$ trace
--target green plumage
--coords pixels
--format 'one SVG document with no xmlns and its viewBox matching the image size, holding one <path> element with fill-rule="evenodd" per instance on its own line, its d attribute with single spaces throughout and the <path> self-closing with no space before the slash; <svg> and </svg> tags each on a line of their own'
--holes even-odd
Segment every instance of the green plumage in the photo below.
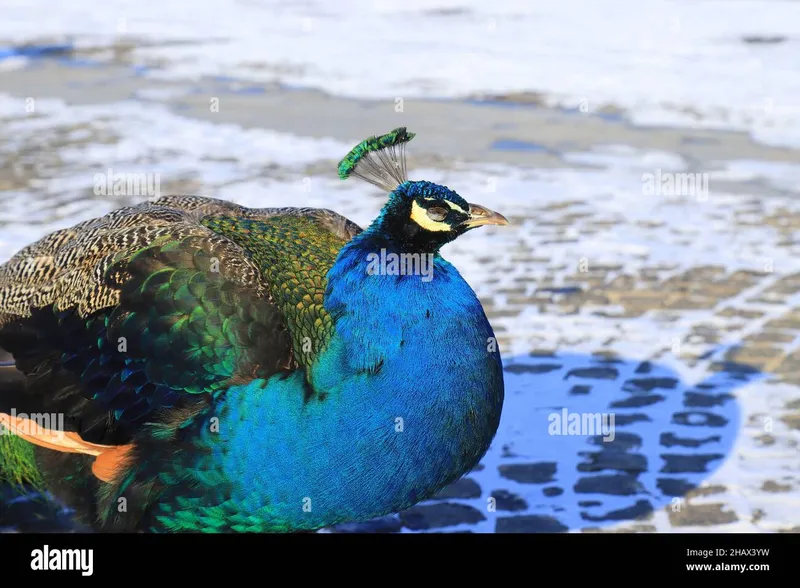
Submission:
<svg viewBox="0 0 800 588">
<path fill-rule="evenodd" d="M 314 356 L 324 351 L 333 331 L 333 320 L 323 307 L 323 299 L 327 285 L 325 274 L 335 261 L 337 254 L 346 241 L 319 226 L 314 220 L 307 217 L 291 217 L 285 216 L 267 220 L 253 220 L 222 217 L 203 219 L 202 224 L 252 252 L 253 259 L 262 271 L 269 285 L 269 294 L 282 312 L 291 334 L 293 353 L 299 364 L 308 365 Z"/>
<path fill-rule="evenodd" d="M 156 418 L 152 410 L 183 406 L 180 394 L 192 396 L 185 420 L 150 428 L 154 442 L 167 442 L 193 422 L 191 406 L 233 384 L 310 364 L 315 356 L 323 351 L 333 331 L 333 321 L 322 305 L 326 284 L 325 275 L 357 226 L 330 211 L 298 209 L 240 211 L 223 202 L 199 200 L 209 213 L 199 224 L 159 227 L 160 219 L 179 207 L 195 207 L 191 197 L 169 197 L 170 212 L 145 204 L 118 218 L 112 217 L 95 233 L 85 232 L 82 258 L 88 261 L 102 260 L 102 271 L 93 270 L 81 283 L 82 290 L 63 290 L 88 308 L 84 315 L 74 313 L 75 307 L 54 299 L 68 313 L 62 316 L 51 311 L 24 320 L 35 320 L 36 328 L 52 333 L 29 349 L 32 365 L 56 349 L 70 375 L 56 371 L 28 394 L 34 403 L 40 393 L 47 410 L 67 414 L 67 429 L 94 443 L 126 443 L 144 422 Z M 42 490 L 52 482 L 42 476 L 42 450 L 14 435 L 0 435 L 0 481 Z M 101 487 L 100 504 L 111 505 L 98 513 L 104 522 L 115 516 L 114 500 L 129 490 L 129 479 Z M 63 404 L 52 404 L 57 397 L 51 392 L 65 385 L 64 379 L 92 383 L 86 390 L 93 402 L 88 406 L 79 394 L 63 395 Z M 3 303 L 3 270 L 10 276 L 16 265 L 0 266 L 0 311 Z M 98 252 L 94 242 L 107 243 L 113 239 L 117 247 Z M 163 472 L 162 488 L 176 483 L 169 472 Z M 191 461 L 176 477 L 184 477 L 199 465 Z M 96 402 L 109 407 L 111 412 L 86 410 Z M 21 283 L 12 281 L 5 300 L 10 300 Z M 136 231 L 135 220 L 156 226 Z M 145 497 L 153 490 L 143 487 L 135 489 Z M 69 420 L 80 410 L 80 421 Z M 20 361 L 17 368 L 31 369 Z M 80 479 L 69 484 L 80 487 Z M 70 471 L 71 466 L 53 472 Z"/>
<path fill-rule="evenodd" d="M 191 236 L 182 238 L 162 238 L 131 256 L 122 255 L 109 270 L 109 276 L 129 276 L 120 289 L 120 304 L 109 313 L 105 321 L 107 333 L 103 344 L 124 338 L 126 358 L 159 359 L 158 367 L 147 367 L 147 381 L 195 394 L 215 391 L 225 385 L 226 379 L 239 375 L 256 375 L 266 348 L 281 340 L 289 340 L 276 325 L 278 313 L 274 306 L 237 282 L 237 265 L 230 263 L 224 252 L 206 239 Z"/>
<path fill-rule="evenodd" d="M 41 491 L 44 487 L 44 482 L 35 462 L 34 446 L 14 435 L 8 434 L 0 425 L 0 483 L 6 483 L 18 487 L 29 486 Z"/>
</svg>

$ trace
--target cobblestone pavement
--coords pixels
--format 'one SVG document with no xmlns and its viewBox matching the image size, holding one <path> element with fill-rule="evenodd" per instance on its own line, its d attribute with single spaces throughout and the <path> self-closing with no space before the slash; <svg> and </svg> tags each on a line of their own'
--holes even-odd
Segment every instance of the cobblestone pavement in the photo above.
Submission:
<svg viewBox="0 0 800 588">
<path fill-rule="evenodd" d="M 97 191 L 112 174 L 149 174 L 161 194 L 183 192 L 226 198 L 251 206 L 302 205 L 331 207 L 362 224 L 375 216 L 383 197 L 373 189 L 335 179 L 337 159 L 358 139 L 405 124 L 419 136 L 409 147 L 411 176 L 445 183 L 469 199 L 503 212 L 513 227 L 464 237 L 444 252 L 479 293 L 497 335 L 506 370 L 507 400 L 498 437 L 479 467 L 432 500 L 378 521 L 336 527 L 335 532 L 567 532 L 800 531 L 800 266 L 800 152 L 759 146 L 742 134 L 713 131 L 633 128 L 622 115 L 568 113 L 536 107 L 525 96 L 501 97 L 490 103 L 408 101 L 400 114 L 388 103 L 339 100 L 319 93 L 261 87 L 259 92 L 225 80 L 204 80 L 190 87 L 166 82 L 158 86 L 124 73 L 123 66 L 85 67 L 46 61 L 24 70 L 0 73 L 0 130 L 0 260 L 46 232 L 154 195 L 142 190 Z M 76 530 L 65 511 L 45 500 L 13 499 L 7 489 L 0 491 L 0 528 L 7 530 Z M 208 110 L 209 97 L 219 97 L 219 111 Z"/>
</svg>

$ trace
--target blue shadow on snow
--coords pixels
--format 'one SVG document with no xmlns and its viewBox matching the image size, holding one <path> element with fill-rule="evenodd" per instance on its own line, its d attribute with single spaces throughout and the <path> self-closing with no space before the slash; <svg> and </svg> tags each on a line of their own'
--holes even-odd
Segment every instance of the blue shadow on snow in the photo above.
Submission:
<svg viewBox="0 0 800 588">
<path fill-rule="evenodd" d="M 392 517 L 334 528 L 340 532 L 562 532 L 644 519 L 653 511 L 667 507 L 680 511 L 687 493 L 709 479 L 731 454 L 741 427 L 741 412 L 735 398 L 736 390 L 764 379 L 767 375 L 747 365 L 709 360 L 699 381 L 685 381 L 671 367 L 655 362 L 561 352 L 548 355 L 504 357 L 506 398 L 499 431 L 480 466 L 436 497 Z"/>
</svg>

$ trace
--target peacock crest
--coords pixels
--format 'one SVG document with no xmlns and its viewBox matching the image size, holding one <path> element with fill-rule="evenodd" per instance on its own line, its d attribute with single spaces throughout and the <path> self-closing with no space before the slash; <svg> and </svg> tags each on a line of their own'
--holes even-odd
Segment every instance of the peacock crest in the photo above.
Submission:
<svg viewBox="0 0 800 588">
<path fill-rule="evenodd" d="M 398 186 L 408 181 L 406 165 L 405 148 L 407 143 L 414 138 L 415 134 L 407 131 L 406 127 L 399 127 L 384 135 L 370 137 L 362 141 L 351 150 L 340 162 L 338 166 L 338 174 L 341 179 L 346 179 L 353 175 L 388 192 L 392 191 Z"/>
</svg>

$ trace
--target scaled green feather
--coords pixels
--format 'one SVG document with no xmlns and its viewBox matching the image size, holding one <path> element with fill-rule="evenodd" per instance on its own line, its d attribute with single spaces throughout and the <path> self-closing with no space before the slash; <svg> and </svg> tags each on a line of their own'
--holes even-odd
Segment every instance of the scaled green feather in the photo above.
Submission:
<svg viewBox="0 0 800 588">
<path fill-rule="evenodd" d="M 34 451 L 34 446 L 21 438 L 6 431 L 0 425 L 0 482 L 20 487 L 26 485 L 41 491 L 44 487 L 44 482 L 36 465 Z"/>
<path fill-rule="evenodd" d="M 270 287 L 270 294 L 286 320 L 291 336 L 294 355 L 301 365 L 309 365 L 313 358 L 324 350 L 333 332 L 333 320 L 324 308 L 323 299 L 327 285 L 326 274 L 334 263 L 339 251 L 346 241 L 320 226 L 312 218 L 283 216 L 264 221 L 224 217 L 203 219 L 202 224 L 236 242 L 252 253 L 253 260 L 259 265 Z"/>
</svg>

